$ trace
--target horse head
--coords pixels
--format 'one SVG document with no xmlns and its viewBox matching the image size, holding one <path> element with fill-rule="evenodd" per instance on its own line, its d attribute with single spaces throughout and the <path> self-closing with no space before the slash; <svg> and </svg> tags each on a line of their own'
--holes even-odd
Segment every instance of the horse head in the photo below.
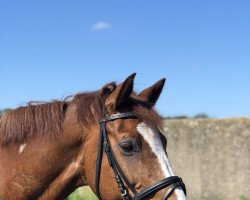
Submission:
<svg viewBox="0 0 250 200">
<path fill-rule="evenodd" d="M 161 130 L 161 121 L 159 116 L 153 108 L 158 99 L 162 91 L 165 82 L 165 78 L 160 80 L 152 86 L 147 88 L 138 94 L 133 91 L 133 85 L 135 74 L 132 74 L 122 83 L 117 86 L 113 83 L 107 84 L 100 90 L 101 98 L 101 109 L 101 118 L 99 115 L 99 124 L 92 127 L 89 133 L 89 140 L 85 142 L 85 156 L 88 163 L 85 168 L 86 180 L 94 192 L 103 200 L 120 199 L 176 199 L 180 200 L 186 199 L 185 194 L 185 187 L 180 178 L 175 176 L 170 164 L 166 151 L 167 141 Z M 93 114 L 96 108 L 92 106 Z M 107 156 L 102 156 L 104 150 Z"/>
</svg>

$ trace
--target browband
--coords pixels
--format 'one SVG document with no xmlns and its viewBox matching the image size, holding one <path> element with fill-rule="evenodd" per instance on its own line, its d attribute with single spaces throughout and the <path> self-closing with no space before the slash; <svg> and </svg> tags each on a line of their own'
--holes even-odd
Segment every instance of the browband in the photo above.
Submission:
<svg viewBox="0 0 250 200">
<path fill-rule="evenodd" d="M 99 123 L 110 121 L 112 121 L 116 119 L 128 118 L 135 117 L 134 113 L 132 112 L 127 112 L 123 113 L 119 113 L 107 116 L 102 118 Z"/>
</svg>

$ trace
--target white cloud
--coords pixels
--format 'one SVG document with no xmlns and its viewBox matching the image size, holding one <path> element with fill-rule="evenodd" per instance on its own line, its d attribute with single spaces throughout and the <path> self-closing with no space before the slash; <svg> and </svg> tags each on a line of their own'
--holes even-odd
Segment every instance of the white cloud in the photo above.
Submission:
<svg viewBox="0 0 250 200">
<path fill-rule="evenodd" d="M 98 22 L 92 25 L 91 31 L 92 30 L 93 31 L 98 31 L 110 29 L 111 27 L 110 23 L 101 21 L 99 22 Z"/>
</svg>

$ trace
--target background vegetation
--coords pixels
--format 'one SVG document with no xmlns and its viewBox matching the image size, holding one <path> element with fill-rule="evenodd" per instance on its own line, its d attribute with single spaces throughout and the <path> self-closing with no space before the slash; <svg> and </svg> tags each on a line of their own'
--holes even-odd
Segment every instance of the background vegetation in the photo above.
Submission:
<svg viewBox="0 0 250 200">
<path fill-rule="evenodd" d="M 83 187 L 79 188 L 72 193 L 66 200 L 98 200 L 98 198 L 97 198 L 89 187 Z M 241 199 L 244 200 L 246 199 Z"/>
<path fill-rule="evenodd" d="M 1 109 L 0 112 L 0 114 L 2 114 L 10 110 L 11 109 Z"/>
</svg>

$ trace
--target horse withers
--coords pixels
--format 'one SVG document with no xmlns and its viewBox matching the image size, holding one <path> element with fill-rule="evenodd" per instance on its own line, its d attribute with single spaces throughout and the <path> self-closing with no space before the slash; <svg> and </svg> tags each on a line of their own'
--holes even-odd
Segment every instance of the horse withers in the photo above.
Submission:
<svg viewBox="0 0 250 200">
<path fill-rule="evenodd" d="M 161 93 L 166 79 L 162 79 L 138 94 L 132 91 L 135 74 L 131 74 L 122 84 L 109 83 L 100 90 L 94 92 L 77 94 L 70 99 L 45 103 L 30 103 L 26 106 L 17 108 L 6 113 L 0 118 L 0 200 L 58 200 L 65 199 L 72 191 L 81 186 L 89 185 L 99 198 L 103 200 L 124 200 L 157 199 L 182 200 L 186 199 L 185 185 L 179 177 L 175 176 L 171 167 L 165 150 L 167 142 L 161 131 L 161 119 L 153 108 Z"/>
</svg>

